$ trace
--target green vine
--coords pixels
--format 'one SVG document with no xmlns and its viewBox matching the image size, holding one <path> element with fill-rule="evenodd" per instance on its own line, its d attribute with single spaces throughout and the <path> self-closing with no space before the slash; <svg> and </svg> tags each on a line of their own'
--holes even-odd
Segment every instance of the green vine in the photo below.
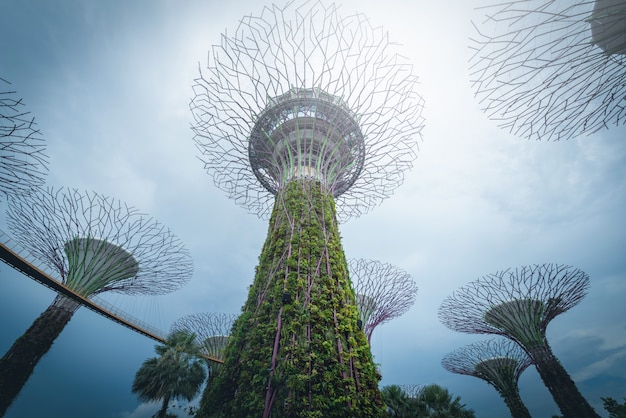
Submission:
<svg viewBox="0 0 626 418">
<path fill-rule="evenodd" d="M 225 353 L 225 364 L 205 390 L 198 417 L 376 417 L 384 416 L 384 408 L 378 388 L 379 379 L 365 335 L 357 326 L 358 315 L 354 293 L 348 275 L 348 268 L 339 235 L 333 198 L 320 183 L 310 180 L 294 180 L 278 194 L 272 215 L 267 238 L 260 256 L 255 277 L 241 315 L 235 323 Z"/>
</svg>

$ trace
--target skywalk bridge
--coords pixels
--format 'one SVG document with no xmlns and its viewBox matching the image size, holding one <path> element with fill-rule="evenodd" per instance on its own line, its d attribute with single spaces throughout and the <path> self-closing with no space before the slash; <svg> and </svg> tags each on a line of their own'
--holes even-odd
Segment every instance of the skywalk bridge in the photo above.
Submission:
<svg viewBox="0 0 626 418">
<path fill-rule="evenodd" d="M 95 312 L 142 335 L 146 336 L 160 343 L 165 343 L 166 333 L 130 315 L 119 309 L 102 299 L 95 296 L 86 298 L 76 293 L 48 274 L 27 259 L 27 250 L 20 251 L 15 249 L 22 248 L 11 239 L 7 234 L 0 230 L 0 258 L 11 267 L 21 272 L 25 275 L 58 293 L 75 301 Z M 204 355 L 209 360 L 222 363 L 223 361 Z"/>
<path fill-rule="evenodd" d="M 124 312 L 102 299 L 95 296 L 88 299 L 76 293 L 48 274 L 28 260 L 25 251 L 14 250 L 20 246 L 9 238 L 7 234 L 0 230 L 0 258 L 7 264 L 27 276 L 60 294 L 73 300 L 93 311 L 130 329 L 154 340 L 160 343 L 164 343 L 167 336 L 166 333 Z"/>
</svg>

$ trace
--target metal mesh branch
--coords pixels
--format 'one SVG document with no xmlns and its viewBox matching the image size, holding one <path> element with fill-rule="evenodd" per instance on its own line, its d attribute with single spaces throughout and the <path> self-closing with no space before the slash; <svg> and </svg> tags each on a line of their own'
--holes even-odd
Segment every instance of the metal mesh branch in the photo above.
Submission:
<svg viewBox="0 0 626 418">
<path fill-rule="evenodd" d="M 402 385 L 398 385 L 401 389 L 408 397 L 412 399 L 416 399 L 418 398 L 420 393 L 424 386 L 425 385 L 419 384 L 400 384 Z"/>
<path fill-rule="evenodd" d="M 495 386 L 501 386 L 500 380 L 504 378 L 512 378 L 516 385 L 523 371 L 532 364 L 532 360 L 520 346 L 509 340 L 500 338 L 482 341 L 461 347 L 446 355 L 442 361 L 442 366 L 447 370 L 453 373 L 468 375 L 480 378 Z"/>
<path fill-rule="evenodd" d="M 531 418 L 530 413 L 519 397 L 518 381 L 523 371 L 532 364 L 532 360 L 522 348 L 511 340 L 499 338 L 478 342 L 459 348 L 448 354 L 442 360 L 442 366 L 447 370 L 453 373 L 462 374 L 477 377 L 487 382 L 495 388 L 505 401 L 514 418 Z"/>
<path fill-rule="evenodd" d="M 202 353 L 213 359 L 224 361 L 223 353 L 230 334 L 232 326 L 237 316 L 233 314 L 213 313 L 198 313 L 185 316 L 174 322 L 171 327 L 170 332 L 185 330 L 194 333 L 196 337 L 196 342 L 202 349 Z"/>
<path fill-rule="evenodd" d="M 389 195 L 403 180 L 405 171 L 412 166 L 421 134 L 423 100 L 416 90 L 417 78 L 412 72 L 412 67 L 397 51 L 382 28 L 373 26 L 362 14 L 340 17 L 334 5 L 326 6 L 318 1 L 308 1 L 297 7 L 292 1 L 283 7 L 265 7 L 260 15 L 244 17 L 232 35 L 224 33 L 220 44 L 212 47 L 207 68 L 202 71 L 194 86 L 195 95 L 190 106 L 195 120 L 194 129 L 196 142 L 206 169 L 213 177 L 215 184 L 239 204 L 265 218 L 269 215 L 277 190 L 293 178 L 311 177 L 326 184 L 337 200 L 338 218 L 342 220 L 364 214 Z"/>
<path fill-rule="evenodd" d="M 485 8 L 485 19 L 476 26 L 477 34 L 471 41 L 474 52 L 470 62 L 471 81 L 476 94 L 489 117 L 500 122 L 502 127 L 524 138 L 550 140 L 569 139 L 582 134 L 590 134 L 610 125 L 623 125 L 626 115 L 626 6 L 623 1 L 609 0 L 581 1 L 547 0 L 512 0 Z"/>
<path fill-rule="evenodd" d="M 415 282 L 408 273 L 388 264 L 370 260 L 358 259 L 350 259 L 349 264 L 349 269 L 360 317 L 363 324 L 363 329 L 369 342 L 374 329 L 379 325 L 389 321 L 402 315 L 414 304 L 416 298 L 417 286 Z"/>
<path fill-rule="evenodd" d="M 509 269 L 485 276 L 461 288 L 444 300 L 439 309 L 439 318 L 444 325 L 453 330 L 468 333 L 498 334 L 511 337 L 523 344 L 540 341 L 544 338 L 547 326 L 552 319 L 579 303 L 586 294 L 589 286 L 589 276 L 582 271 L 568 266 L 555 264 L 525 266 L 515 269 Z"/>
<path fill-rule="evenodd" d="M 127 294 L 163 294 L 177 289 L 190 279 L 193 271 L 193 264 L 188 251 L 177 237 L 163 225 L 119 201 L 94 193 L 82 193 L 74 189 L 58 189 L 49 188 L 36 191 L 27 196 L 9 200 L 7 215 L 8 226 L 16 241 L 47 266 L 59 274 L 63 284 L 86 297 L 109 291 Z"/>
<path fill-rule="evenodd" d="M 0 77 L 0 194 L 27 194 L 33 189 L 44 184 L 47 171 L 48 157 L 44 154 L 45 144 L 32 116 L 24 110 L 24 104 L 21 99 L 15 98 L 15 91 L 6 91 L 8 82 Z"/>
</svg>

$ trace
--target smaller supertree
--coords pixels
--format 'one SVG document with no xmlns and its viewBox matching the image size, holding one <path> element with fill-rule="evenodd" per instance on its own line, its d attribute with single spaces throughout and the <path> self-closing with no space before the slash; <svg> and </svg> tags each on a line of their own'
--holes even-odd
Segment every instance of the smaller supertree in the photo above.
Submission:
<svg viewBox="0 0 626 418">
<path fill-rule="evenodd" d="M 61 284 L 86 299 L 104 292 L 116 292 L 126 294 L 163 294 L 177 289 L 190 279 L 193 269 L 191 257 L 180 240 L 161 224 L 118 201 L 93 193 L 81 193 L 76 190 L 47 188 L 34 191 L 30 194 L 9 200 L 8 225 L 17 242 L 33 256 L 59 275 Z M 78 301 L 59 294 L 50 306 L 43 312 L 0 360 L 0 417 L 5 412 L 30 376 L 41 357 L 46 354 L 80 305 Z"/>
<path fill-rule="evenodd" d="M 551 320 L 570 309 L 582 300 L 589 286 L 589 276 L 582 271 L 568 266 L 552 264 L 526 266 L 513 270 L 506 270 L 483 277 L 461 288 L 444 300 L 439 310 L 439 318 L 444 325 L 453 330 L 466 333 L 502 335 L 518 343 L 531 358 L 543 381 L 565 417 L 599 417 L 581 394 L 565 369 L 554 355 L 546 337 L 546 329 Z"/>
<path fill-rule="evenodd" d="M 504 400 L 514 418 L 531 418 L 529 411 L 520 398 L 518 382 L 523 371 L 532 364 L 532 360 L 522 348 L 511 340 L 503 339 L 492 339 L 490 340 L 482 341 L 459 348 L 448 354 L 442 359 L 442 367 L 453 373 L 462 374 L 476 377 L 484 380 L 495 388 Z"/>
<path fill-rule="evenodd" d="M 4 87 L 0 87 L 0 200 L 3 195 L 29 193 L 32 189 L 43 185 L 47 168 L 48 158 L 44 155 L 45 145 L 33 117 L 23 109 L 24 104 L 21 99 L 15 97 L 15 91 L 6 91 Z M 0 86 L 11 84 L 0 77 Z"/>
<path fill-rule="evenodd" d="M 349 264 L 350 277 L 354 288 L 360 321 L 369 343 L 373 332 L 377 326 L 400 316 L 407 312 L 414 303 L 416 298 L 417 288 L 416 284 L 409 274 L 389 264 L 371 260 L 357 259 L 350 259 Z"/>
<path fill-rule="evenodd" d="M 472 83 L 477 95 L 489 117 L 501 122 L 501 126 L 524 138 L 550 140 L 568 139 L 584 134 L 591 134 L 610 125 L 622 125 L 626 119 L 626 3 L 621 0 L 586 0 L 572 1 L 550 0 L 504 0 L 485 8 L 485 20 L 476 24 L 477 32 L 471 47 L 476 50 L 470 61 Z"/>
<path fill-rule="evenodd" d="M 213 373 L 217 371 L 224 360 L 224 351 L 234 322 L 237 317 L 235 314 L 213 313 L 197 313 L 185 316 L 174 322 L 171 327 L 171 333 L 182 330 L 194 333 L 196 337 L 196 341 L 207 360 L 209 368 L 209 379 Z"/>
</svg>

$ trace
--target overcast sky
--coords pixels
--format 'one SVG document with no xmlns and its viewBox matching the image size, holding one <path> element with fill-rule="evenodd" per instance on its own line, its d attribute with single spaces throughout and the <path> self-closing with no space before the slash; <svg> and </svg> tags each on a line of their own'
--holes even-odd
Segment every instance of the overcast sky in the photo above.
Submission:
<svg viewBox="0 0 626 418">
<path fill-rule="evenodd" d="M 439 363 L 447 352 L 489 336 L 461 334 L 446 329 L 437 319 L 438 305 L 457 288 L 481 276 L 512 267 L 545 262 L 573 265 L 591 276 L 589 295 L 576 307 L 555 319 L 548 328 L 548 338 L 555 352 L 584 395 L 603 417 L 601 396 L 626 397 L 626 221 L 626 128 L 611 127 L 591 136 L 555 143 L 529 141 L 512 136 L 486 118 L 472 94 L 468 74 L 468 39 L 472 34 L 471 20 L 481 15 L 473 8 L 484 3 L 461 0 L 436 2 L 352 0 L 339 3 L 342 14 L 364 12 L 375 25 L 383 25 L 415 68 L 425 102 L 423 138 L 415 165 L 395 194 L 370 213 L 340 225 L 346 256 L 388 262 L 411 273 L 419 288 L 416 304 L 402 317 L 376 328 L 371 348 L 383 374 L 381 385 L 438 383 L 457 395 L 482 418 L 507 416 L 509 410 L 493 388 L 477 378 L 450 374 Z M 195 261 L 194 279 L 184 289 L 157 299 L 111 296 L 108 300 L 165 331 L 179 317 L 198 312 L 238 313 L 245 300 L 268 223 L 231 202 L 204 171 L 191 138 L 189 103 L 199 64 L 204 66 L 209 48 L 226 28 L 232 33 L 243 15 L 259 13 L 264 3 L 258 0 L 218 1 L 157 1 L 1 0 L 0 5 L 0 76 L 11 82 L 37 120 L 48 145 L 50 160 L 48 185 L 95 191 L 124 201 L 161 221 L 186 243 Z M 158 406 L 141 404 L 130 391 L 134 375 L 144 359 L 154 356 L 153 341 L 82 308 L 75 315 L 8 412 L 6 418 L 35 417 L 145 418 L 152 415 Z M 55 297 L 52 291 L 0 264 L 0 315 L 0 350 L 3 354 Z M 532 367 L 520 379 L 521 396 L 534 417 L 549 417 L 559 411 Z"/>
</svg>

